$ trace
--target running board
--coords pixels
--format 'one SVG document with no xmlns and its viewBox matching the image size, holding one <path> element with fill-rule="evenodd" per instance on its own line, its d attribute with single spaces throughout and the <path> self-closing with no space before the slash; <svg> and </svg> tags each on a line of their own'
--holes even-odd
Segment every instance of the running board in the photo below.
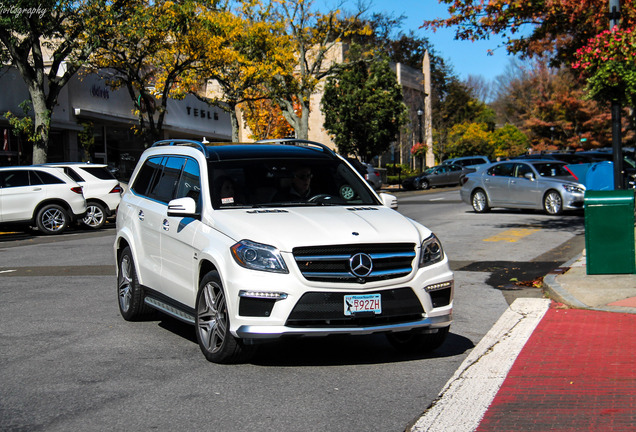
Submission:
<svg viewBox="0 0 636 432">
<path fill-rule="evenodd" d="M 165 313 L 177 319 L 192 325 L 196 324 L 195 323 L 195 318 L 193 315 L 173 306 L 154 297 L 145 296 L 144 303 L 148 305 L 153 308 Z"/>
</svg>

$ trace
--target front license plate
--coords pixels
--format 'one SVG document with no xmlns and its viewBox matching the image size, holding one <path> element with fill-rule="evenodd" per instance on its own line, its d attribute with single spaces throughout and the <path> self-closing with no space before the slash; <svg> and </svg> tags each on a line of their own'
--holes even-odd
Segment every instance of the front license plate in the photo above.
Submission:
<svg viewBox="0 0 636 432">
<path fill-rule="evenodd" d="M 379 315 L 382 311 L 381 306 L 381 294 L 366 294 L 364 295 L 344 295 L 344 316 L 350 316 L 356 313 L 367 312 L 372 312 Z"/>
</svg>

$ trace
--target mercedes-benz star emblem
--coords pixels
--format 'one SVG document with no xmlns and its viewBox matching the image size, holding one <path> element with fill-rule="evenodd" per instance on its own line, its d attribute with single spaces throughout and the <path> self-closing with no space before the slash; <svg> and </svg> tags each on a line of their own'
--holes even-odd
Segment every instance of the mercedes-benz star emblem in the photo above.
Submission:
<svg viewBox="0 0 636 432">
<path fill-rule="evenodd" d="M 373 264 L 372 260 L 370 256 L 364 253 L 357 253 L 350 258 L 350 264 L 351 272 L 356 276 L 360 278 L 364 278 L 370 274 L 373 268 Z"/>
</svg>

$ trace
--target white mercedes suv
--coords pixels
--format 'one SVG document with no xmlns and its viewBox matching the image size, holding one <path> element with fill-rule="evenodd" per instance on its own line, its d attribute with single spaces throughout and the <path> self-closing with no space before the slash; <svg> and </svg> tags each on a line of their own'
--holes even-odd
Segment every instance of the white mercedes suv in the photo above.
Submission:
<svg viewBox="0 0 636 432">
<path fill-rule="evenodd" d="M 117 232 L 114 247 L 117 263 L 117 289 L 120 312 L 125 320 L 137 320 L 155 309 L 194 325 L 201 351 L 211 362 L 230 363 L 248 360 L 257 343 L 285 336 L 355 335 L 384 332 L 396 349 L 414 353 L 435 349 L 445 341 L 452 319 L 454 280 L 440 242 L 429 229 L 391 209 L 396 197 L 376 193 L 346 161 L 322 144 L 298 140 L 277 140 L 247 144 L 227 144 L 205 145 L 196 141 L 162 140 L 144 152 L 133 173 L 117 214 Z"/>
<path fill-rule="evenodd" d="M 82 187 L 57 168 L 38 166 L 12 166 L 8 167 L 0 167 L 0 225 L 22 225 L 35 226 L 42 234 L 60 234 L 64 232 L 72 221 L 83 218 L 87 210 L 86 202 L 82 192 Z"/>
</svg>

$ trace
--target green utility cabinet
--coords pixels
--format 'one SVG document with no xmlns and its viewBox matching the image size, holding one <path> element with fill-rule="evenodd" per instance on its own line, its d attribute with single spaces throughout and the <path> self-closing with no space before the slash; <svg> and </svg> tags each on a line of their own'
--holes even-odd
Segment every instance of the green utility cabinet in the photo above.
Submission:
<svg viewBox="0 0 636 432">
<path fill-rule="evenodd" d="M 585 217 L 586 262 L 587 274 L 623 274 L 636 273 L 635 236 L 634 232 L 635 218 L 635 197 L 634 190 L 604 190 L 602 191 L 586 191 L 584 199 Z"/>
</svg>

